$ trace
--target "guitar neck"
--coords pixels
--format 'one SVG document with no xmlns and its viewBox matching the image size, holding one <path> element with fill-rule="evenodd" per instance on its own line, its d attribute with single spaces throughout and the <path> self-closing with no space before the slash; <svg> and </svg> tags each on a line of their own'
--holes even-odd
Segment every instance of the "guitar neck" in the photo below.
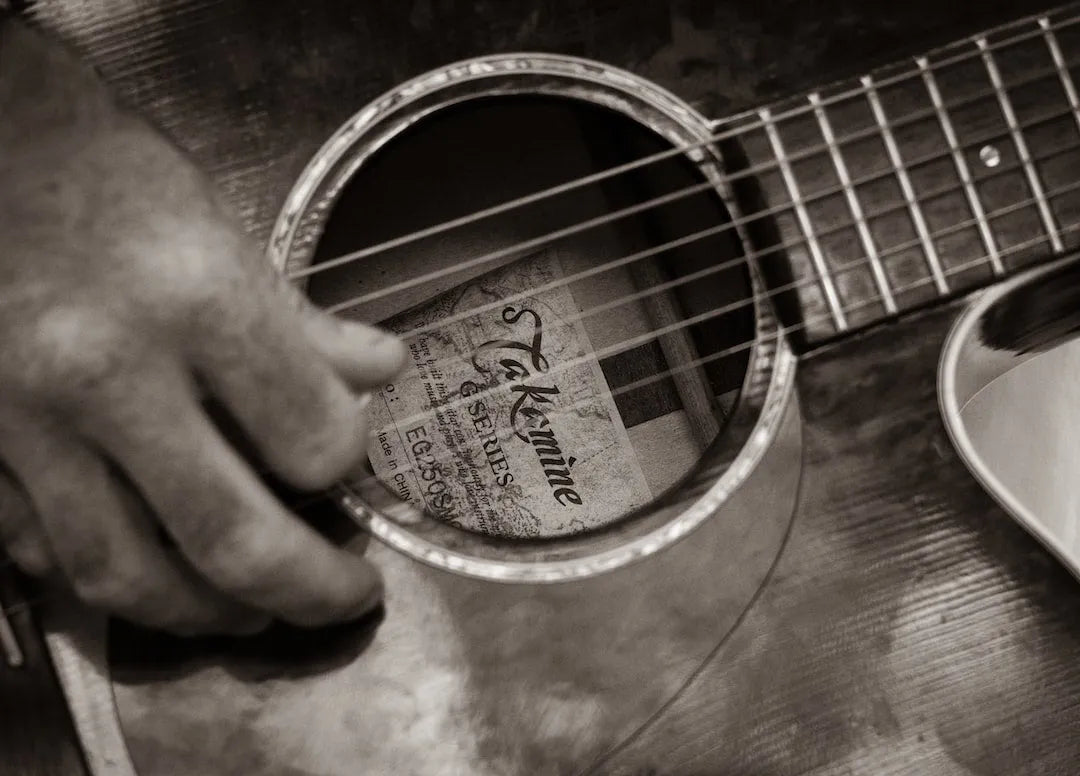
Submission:
<svg viewBox="0 0 1080 776">
<path fill-rule="evenodd" d="M 760 207 L 749 207 L 750 232 L 765 266 L 783 254 L 794 276 L 789 285 L 798 297 L 807 343 L 818 342 L 988 283 L 1074 248 L 1080 241 L 1080 183 L 1068 174 L 1080 162 L 1080 19 L 1075 8 L 1059 10 L 955 43 L 931 54 L 737 117 L 731 122 L 762 197 Z M 767 238 L 754 235 L 755 213 L 774 224 Z"/>
</svg>

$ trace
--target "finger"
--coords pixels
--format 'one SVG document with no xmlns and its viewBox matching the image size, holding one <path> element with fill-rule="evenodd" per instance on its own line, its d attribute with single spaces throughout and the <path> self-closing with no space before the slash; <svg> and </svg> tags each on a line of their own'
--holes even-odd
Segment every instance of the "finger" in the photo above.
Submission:
<svg viewBox="0 0 1080 776">
<path fill-rule="evenodd" d="M 270 468 L 291 484 L 304 489 L 320 489 L 343 477 L 364 454 L 367 444 L 366 398 L 355 396 L 328 360 L 314 347 L 290 307 L 291 301 L 281 296 L 270 277 L 252 277 L 250 287 L 217 316 L 202 319 L 202 329 L 188 345 L 190 361 L 211 393 L 226 406 Z"/>
<path fill-rule="evenodd" d="M 48 420 L 6 417 L 0 420 L 1 445 L 7 460 L 15 461 L 21 482 L 25 484 L 57 563 L 77 595 L 85 602 L 141 624 L 185 634 L 201 632 L 249 632 L 268 623 L 266 616 L 254 613 L 208 587 L 164 549 L 138 499 L 112 477 L 103 458 Z"/>
<path fill-rule="evenodd" d="M 401 340 L 389 332 L 366 324 L 346 320 L 319 310 L 303 299 L 299 309 L 304 330 L 310 341 L 348 383 L 356 389 L 369 389 L 378 388 L 390 381 L 402 370 L 407 354 L 407 349 Z"/>
<path fill-rule="evenodd" d="M 373 566 L 362 558 L 333 546 L 274 499 L 249 466 L 222 437 L 197 403 L 190 383 L 162 368 L 114 387 L 93 396 L 82 419 L 85 427 L 127 471 L 194 568 L 231 597 L 299 625 L 314 625 L 359 617 L 375 606 L 381 598 L 381 581 Z"/>
<path fill-rule="evenodd" d="M 363 390 L 381 387 L 399 373 L 405 362 L 408 351 L 402 340 L 390 332 L 380 328 L 325 312 L 312 303 L 297 286 L 290 283 L 276 271 L 273 278 L 274 294 L 280 307 L 292 312 L 291 318 L 296 321 L 310 342 L 354 389 Z"/>
<path fill-rule="evenodd" d="M 26 573 L 36 577 L 45 577 L 54 569 L 55 563 L 46 535 L 39 524 L 37 516 L 23 489 L 9 469 L 0 462 L 0 542 L 10 559 Z"/>
</svg>

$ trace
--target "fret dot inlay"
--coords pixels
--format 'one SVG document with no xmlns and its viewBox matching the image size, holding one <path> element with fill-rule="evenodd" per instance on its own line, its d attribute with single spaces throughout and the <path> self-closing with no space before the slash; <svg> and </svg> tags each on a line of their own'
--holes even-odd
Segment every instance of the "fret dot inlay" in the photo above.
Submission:
<svg viewBox="0 0 1080 776">
<path fill-rule="evenodd" d="M 993 145 L 985 145 L 980 149 L 979 156 L 980 159 L 987 168 L 996 168 L 1001 162 L 1001 155 L 999 150 Z"/>
</svg>

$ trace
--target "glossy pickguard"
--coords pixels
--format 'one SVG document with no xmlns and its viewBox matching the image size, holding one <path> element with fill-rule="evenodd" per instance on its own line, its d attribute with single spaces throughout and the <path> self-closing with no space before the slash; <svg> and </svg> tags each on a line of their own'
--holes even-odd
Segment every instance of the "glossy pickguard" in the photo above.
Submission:
<svg viewBox="0 0 1080 776">
<path fill-rule="evenodd" d="M 990 493 L 1024 526 L 1054 553 L 1075 575 L 1080 576 L 1080 479 L 1076 476 L 1080 459 L 1080 437 L 1077 433 L 1080 404 L 1080 344 L 1075 337 L 1080 326 L 1080 273 L 1074 259 L 1062 265 L 1041 269 L 983 293 L 961 316 L 946 346 L 941 363 L 940 398 L 947 428 L 962 457 Z"/>
</svg>

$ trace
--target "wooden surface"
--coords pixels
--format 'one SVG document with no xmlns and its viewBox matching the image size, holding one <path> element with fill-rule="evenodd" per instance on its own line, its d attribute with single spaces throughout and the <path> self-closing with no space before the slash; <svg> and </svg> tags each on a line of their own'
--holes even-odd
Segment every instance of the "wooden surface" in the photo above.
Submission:
<svg viewBox="0 0 1080 776">
<path fill-rule="evenodd" d="M 936 398 L 937 358 L 955 312 L 946 310 L 876 331 L 808 358 L 800 366 L 799 386 L 804 416 L 804 466 L 801 497 L 790 538 L 768 587 L 734 635 L 723 644 L 686 690 L 652 723 L 610 757 L 596 772 L 619 774 L 867 774 L 912 773 L 987 776 L 1071 774 L 1080 760 L 1080 660 L 1080 585 L 983 493 L 956 457 L 939 417 Z"/>
<path fill-rule="evenodd" d="M 1080 757 L 1075 728 L 1080 722 L 1080 586 L 983 494 L 956 459 L 941 428 L 934 393 L 936 360 L 951 310 L 864 335 L 806 359 L 800 376 L 807 467 L 793 533 L 764 594 L 682 694 L 593 770 L 624 774 L 803 773 L 1065 774 Z M 40 22 L 82 48 L 128 99 L 158 122 L 210 172 L 255 235 L 264 237 L 291 182 L 323 139 L 366 100 L 403 79 L 456 58 L 497 51 L 535 48 L 587 55 L 636 70 L 718 116 L 910 53 L 1033 10 L 1021 0 L 973 5 L 916 0 L 886 10 L 855 0 L 822 3 L 618 2 L 333 2 L 311 3 L 187 0 L 135 4 L 38 2 Z M 42 674 L 24 674 L 28 695 L 4 694 L 0 730 L 6 754 L 0 773 L 73 773 L 76 766 L 68 744 L 40 745 L 63 715 L 36 707 Z M 28 763 L 34 751 L 45 755 L 38 770 L 9 771 L 9 763 Z"/>
</svg>

